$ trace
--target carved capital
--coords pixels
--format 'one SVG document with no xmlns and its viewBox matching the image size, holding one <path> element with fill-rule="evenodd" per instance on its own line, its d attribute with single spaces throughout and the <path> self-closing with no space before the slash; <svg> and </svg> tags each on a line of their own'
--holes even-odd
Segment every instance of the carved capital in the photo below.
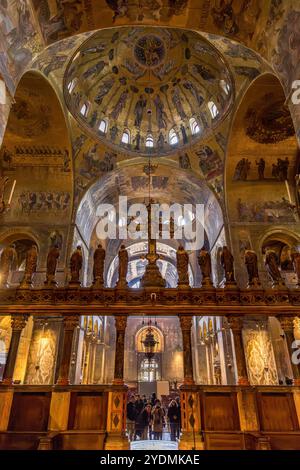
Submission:
<svg viewBox="0 0 300 470">
<path fill-rule="evenodd" d="M 226 316 L 229 326 L 233 332 L 234 331 L 241 332 L 241 331 L 243 327 L 243 317 L 239 316 L 231 315 L 227 315 L 229 316 Z"/>
<path fill-rule="evenodd" d="M 25 314 L 13 314 L 15 315 L 11 315 L 11 327 L 13 331 L 21 331 L 25 328 L 29 315 Z"/>
<path fill-rule="evenodd" d="M 284 332 L 293 331 L 294 327 L 294 316 L 286 315 L 280 315 L 276 318 L 279 320 L 280 324 L 281 327 Z"/>
<path fill-rule="evenodd" d="M 125 331 L 127 324 L 127 316 L 123 315 L 115 315 L 115 326 L 117 331 Z"/>
<path fill-rule="evenodd" d="M 78 315 L 69 315 L 63 317 L 64 329 L 66 331 L 71 331 L 75 329 L 80 323 L 80 316 Z"/>
<path fill-rule="evenodd" d="M 180 323 L 182 332 L 183 331 L 191 331 L 192 323 L 192 319 L 193 317 L 189 315 L 179 315 Z"/>
</svg>

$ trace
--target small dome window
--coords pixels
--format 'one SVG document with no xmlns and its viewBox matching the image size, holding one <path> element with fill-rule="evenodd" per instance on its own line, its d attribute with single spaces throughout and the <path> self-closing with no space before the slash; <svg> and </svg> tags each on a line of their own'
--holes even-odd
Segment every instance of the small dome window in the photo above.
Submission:
<svg viewBox="0 0 300 470">
<path fill-rule="evenodd" d="M 169 141 L 170 145 L 177 145 L 179 140 L 178 141 L 178 137 L 174 129 L 172 128 L 169 132 Z"/>
<path fill-rule="evenodd" d="M 127 145 L 130 144 L 130 134 L 129 130 L 125 130 L 122 135 L 121 141 L 122 143 Z"/>
<path fill-rule="evenodd" d="M 226 95 L 229 95 L 230 91 L 230 87 L 229 83 L 222 79 L 221 81 L 220 79 L 220 85 L 223 90 L 224 91 Z"/>
<path fill-rule="evenodd" d="M 105 134 L 106 133 L 107 133 L 108 124 L 106 120 L 102 119 L 100 122 L 99 126 L 99 130 L 100 132 Z"/>
<path fill-rule="evenodd" d="M 88 115 L 89 107 L 89 103 L 84 103 L 81 108 L 80 113 L 83 117 L 86 117 Z"/>
<path fill-rule="evenodd" d="M 192 135 L 198 134 L 200 131 L 200 127 L 198 123 L 195 118 L 191 118 L 190 121 L 189 120 Z"/>
<path fill-rule="evenodd" d="M 77 79 L 75 78 L 69 82 L 67 87 L 70 94 L 71 94 L 75 87 L 77 83 Z"/>
<path fill-rule="evenodd" d="M 216 105 L 213 101 L 211 101 L 208 103 L 208 107 L 210 111 L 211 115 L 213 119 L 217 117 L 219 113 L 219 111 Z"/>
<path fill-rule="evenodd" d="M 146 147 L 151 148 L 154 146 L 154 142 L 153 138 L 151 134 L 148 134 L 146 140 L 146 144 L 145 142 Z"/>
</svg>

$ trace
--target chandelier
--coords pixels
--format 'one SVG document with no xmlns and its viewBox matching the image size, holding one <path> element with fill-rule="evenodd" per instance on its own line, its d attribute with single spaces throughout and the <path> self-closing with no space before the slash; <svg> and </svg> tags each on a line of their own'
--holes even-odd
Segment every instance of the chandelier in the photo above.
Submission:
<svg viewBox="0 0 300 470">
<path fill-rule="evenodd" d="M 145 337 L 141 341 L 144 347 L 145 352 L 145 356 L 150 360 L 154 355 L 155 354 L 155 350 L 159 342 L 155 340 L 154 334 L 153 332 L 153 328 L 149 325 L 146 331 Z"/>
</svg>

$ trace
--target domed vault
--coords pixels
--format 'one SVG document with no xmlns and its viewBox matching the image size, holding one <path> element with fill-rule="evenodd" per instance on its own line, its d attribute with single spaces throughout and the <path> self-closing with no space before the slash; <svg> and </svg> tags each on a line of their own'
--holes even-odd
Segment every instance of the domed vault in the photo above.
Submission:
<svg viewBox="0 0 300 470">
<path fill-rule="evenodd" d="M 220 53 L 205 39 L 197 33 L 178 29 L 143 27 L 126 27 L 117 29 L 108 29 L 96 32 L 75 52 L 65 72 L 64 93 L 66 104 L 77 122 L 100 140 L 115 148 L 124 150 L 130 153 L 164 155 L 194 143 L 210 133 L 226 115 L 232 103 L 233 95 L 233 85 L 229 71 Z"/>
</svg>

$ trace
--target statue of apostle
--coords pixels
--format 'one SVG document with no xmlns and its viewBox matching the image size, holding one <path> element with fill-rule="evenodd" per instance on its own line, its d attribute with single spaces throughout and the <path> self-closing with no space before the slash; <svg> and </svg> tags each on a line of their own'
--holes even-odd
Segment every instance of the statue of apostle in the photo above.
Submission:
<svg viewBox="0 0 300 470">
<path fill-rule="evenodd" d="M 265 256 L 265 265 L 268 273 L 272 281 L 273 287 L 280 285 L 278 284 L 284 285 L 279 268 L 279 262 L 278 257 L 275 251 L 270 249 L 267 249 Z"/>
<path fill-rule="evenodd" d="M 185 250 L 182 245 L 180 245 L 177 250 L 176 256 L 177 262 L 178 282 L 178 286 L 181 287 L 189 287 L 189 279 L 188 272 L 189 258 L 188 254 Z"/>
<path fill-rule="evenodd" d="M 74 284 L 79 285 L 80 283 L 80 273 L 82 268 L 83 258 L 82 253 L 82 249 L 80 245 L 78 245 L 76 249 L 73 253 L 71 257 L 70 262 L 71 279 L 70 284 Z"/>
<path fill-rule="evenodd" d="M 104 279 L 104 270 L 105 254 L 106 254 L 105 250 L 100 243 L 98 245 L 94 253 L 93 260 L 93 282 L 94 286 L 99 287 L 103 287 Z"/>
<path fill-rule="evenodd" d="M 233 256 L 227 246 L 223 246 L 221 254 L 221 264 L 224 270 L 225 274 L 225 279 L 226 283 L 235 283 L 234 270 L 234 260 Z"/>
<path fill-rule="evenodd" d="M 33 275 L 36 273 L 37 266 L 38 252 L 37 247 L 34 243 L 29 249 L 26 254 L 25 269 L 24 277 L 22 283 L 21 282 L 21 287 L 25 287 L 32 286 Z"/>
<path fill-rule="evenodd" d="M 125 245 L 121 245 L 120 250 L 118 255 L 119 261 L 119 278 L 117 283 L 117 287 L 119 288 L 123 288 L 127 287 L 127 283 L 126 279 L 128 267 L 128 260 L 129 262 L 128 254 L 127 249 L 126 251 Z"/>
<path fill-rule="evenodd" d="M 46 273 L 46 279 L 44 283 L 46 285 L 56 285 L 55 277 L 57 266 L 58 261 L 60 254 L 59 246 L 57 244 L 50 248 L 50 249 L 47 256 Z"/>
<path fill-rule="evenodd" d="M 209 252 L 208 252 L 203 246 L 199 253 L 198 258 L 198 262 L 202 276 L 202 285 L 205 286 L 212 285 L 212 281 L 211 276 L 212 272 L 211 263 L 211 257 Z"/>
<path fill-rule="evenodd" d="M 258 273 L 257 254 L 252 250 L 249 249 L 245 251 L 244 260 L 247 269 L 248 277 L 249 283 L 248 281 L 248 286 L 256 286 L 260 285 L 259 277 Z"/>
<path fill-rule="evenodd" d="M 15 245 L 11 243 L 11 245 L 3 249 L 1 253 L 0 260 L 0 287 L 8 287 L 8 279 L 11 272 L 14 268 L 16 266 L 17 258 L 17 253 L 15 249 Z"/>
</svg>

